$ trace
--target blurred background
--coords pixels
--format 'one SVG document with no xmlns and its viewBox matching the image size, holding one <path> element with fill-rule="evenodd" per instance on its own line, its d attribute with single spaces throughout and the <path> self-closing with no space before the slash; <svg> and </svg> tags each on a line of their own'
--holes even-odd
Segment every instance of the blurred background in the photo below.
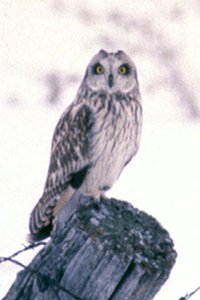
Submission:
<svg viewBox="0 0 200 300">
<path fill-rule="evenodd" d="M 177 300 L 200 285 L 200 235 L 199 231 L 200 225 L 199 213 L 200 209 L 200 155 L 200 57 L 200 4 L 199 0 L 162 1 L 112 0 L 108 1 L 76 0 L 72 1 L 62 0 L 1 0 L 0 5 L 0 205 L 0 256 L 7 256 L 26 245 L 29 215 L 41 194 L 45 180 L 48 166 L 51 140 L 54 128 L 63 110 L 73 101 L 89 60 L 101 49 L 109 51 L 123 50 L 132 57 L 137 66 L 144 110 L 144 122 L 141 146 L 138 154 L 123 172 L 120 178 L 108 195 L 131 202 L 135 206 L 154 216 L 169 232 L 174 241 L 178 256 L 177 261 L 169 279 L 155 298 L 165 300 L 172 299 Z M 10 263 L 0 264 L 0 299 L 6 293 L 20 268 Z M 36 254 L 39 249 L 22 254 L 18 259 L 26 265 Z M 200 295 L 196 293 L 191 300 L 198 300 Z"/>
</svg>

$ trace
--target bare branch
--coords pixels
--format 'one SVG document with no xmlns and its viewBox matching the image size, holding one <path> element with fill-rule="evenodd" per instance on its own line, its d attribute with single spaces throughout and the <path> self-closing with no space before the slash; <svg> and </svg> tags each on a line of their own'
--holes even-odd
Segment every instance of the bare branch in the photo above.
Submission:
<svg viewBox="0 0 200 300">
<path fill-rule="evenodd" d="M 15 257 L 24 252 L 28 250 L 33 249 L 39 246 L 47 244 L 44 242 L 39 242 L 37 243 L 33 243 L 27 246 L 26 246 L 22 249 L 17 251 L 11 255 L 7 257 L 0 257 L 0 263 L 8 261 L 10 261 Z"/>
<path fill-rule="evenodd" d="M 190 298 L 200 290 L 200 286 L 192 292 L 188 294 L 185 295 L 185 297 L 182 297 L 178 300 L 188 300 Z"/>
</svg>

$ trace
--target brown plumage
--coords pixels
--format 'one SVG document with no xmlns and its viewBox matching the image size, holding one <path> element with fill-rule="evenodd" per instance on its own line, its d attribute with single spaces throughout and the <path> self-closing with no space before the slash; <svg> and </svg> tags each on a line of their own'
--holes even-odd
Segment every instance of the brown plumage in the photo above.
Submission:
<svg viewBox="0 0 200 300">
<path fill-rule="evenodd" d="M 74 101 L 62 115 L 55 129 L 52 141 L 51 154 L 49 168 L 43 194 L 36 205 L 31 214 L 30 221 L 30 239 L 34 241 L 42 239 L 50 235 L 54 218 L 57 216 L 59 211 L 78 189 L 84 194 L 88 194 L 98 198 L 115 183 L 124 167 L 136 153 L 139 147 L 142 121 L 142 108 L 138 82 L 137 78 L 136 67 L 129 57 L 122 50 L 112 54 L 102 50 L 93 57 L 87 68 L 86 73 Z"/>
</svg>

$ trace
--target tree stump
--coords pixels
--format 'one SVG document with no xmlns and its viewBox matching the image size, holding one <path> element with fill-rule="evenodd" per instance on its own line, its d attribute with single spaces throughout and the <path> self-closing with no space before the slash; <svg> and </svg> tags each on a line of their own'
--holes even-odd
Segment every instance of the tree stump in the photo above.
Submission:
<svg viewBox="0 0 200 300">
<path fill-rule="evenodd" d="M 77 299 L 88 300 L 151 300 L 167 279 L 176 260 L 176 253 L 173 247 L 173 242 L 168 233 L 154 218 L 135 208 L 126 202 L 114 199 L 103 198 L 99 201 L 92 198 L 76 194 L 61 211 L 51 238 L 42 250 L 36 256 L 27 268 L 18 273 L 16 280 L 3 300 L 51 300 L 60 299 L 73 300 Z"/>
</svg>

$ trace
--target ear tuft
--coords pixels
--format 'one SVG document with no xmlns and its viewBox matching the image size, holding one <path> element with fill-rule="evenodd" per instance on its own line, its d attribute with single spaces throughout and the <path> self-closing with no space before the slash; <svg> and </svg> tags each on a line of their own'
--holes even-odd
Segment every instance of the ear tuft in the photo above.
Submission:
<svg viewBox="0 0 200 300">
<path fill-rule="evenodd" d="M 99 55 L 100 53 L 103 57 L 107 57 L 108 56 L 108 52 L 106 50 L 102 49 L 99 51 Z"/>
</svg>

